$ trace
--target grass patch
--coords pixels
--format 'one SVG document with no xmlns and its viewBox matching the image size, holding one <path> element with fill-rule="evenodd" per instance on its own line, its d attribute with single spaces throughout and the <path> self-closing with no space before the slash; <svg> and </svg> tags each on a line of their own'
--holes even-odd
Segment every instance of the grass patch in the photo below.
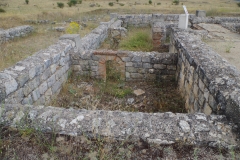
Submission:
<svg viewBox="0 0 240 160">
<path fill-rule="evenodd" d="M 143 28 L 139 29 L 130 28 L 128 32 L 129 33 L 127 37 L 123 39 L 120 43 L 120 49 L 126 50 L 137 51 L 152 51 L 153 47 L 151 33 L 150 28 Z"/>
</svg>

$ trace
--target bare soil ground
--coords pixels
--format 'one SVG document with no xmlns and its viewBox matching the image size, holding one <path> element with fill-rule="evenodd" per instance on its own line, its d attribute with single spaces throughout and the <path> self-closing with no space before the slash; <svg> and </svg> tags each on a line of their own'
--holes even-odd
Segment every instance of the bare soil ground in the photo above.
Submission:
<svg viewBox="0 0 240 160">
<path fill-rule="evenodd" d="M 209 32 L 208 35 L 207 39 L 205 41 L 208 45 L 212 47 L 215 51 L 225 59 L 231 64 L 233 65 L 240 71 L 240 47 L 240 36 L 238 33 L 234 33 L 225 28 L 222 27 L 222 26 L 215 24 L 199 24 L 199 26 L 200 26 Z"/>
<path fill-rule="evenodd" d="M 184 102 L 177 89 L 177 85 L 175 81 L 161 82 L 150 82 L 146 81 L 136 82 L 110 81 L 103 82 L 103 81 L 84 78 L 76 76 L 72 76 L 64 86 L 59 95 L 53 101 L 51 105 L 60 107 L 64 107 L 68 108 L 71 107 L 75 108 L 95 110 L 95 109 L 102 110 L 118 110 L 134 112 L 167 112 L 182 113 L 186 113 Z M 134 94 L 134 91 L 140 89 L 144 92 L 142 95 L 138 95 Z"/>
</svg>

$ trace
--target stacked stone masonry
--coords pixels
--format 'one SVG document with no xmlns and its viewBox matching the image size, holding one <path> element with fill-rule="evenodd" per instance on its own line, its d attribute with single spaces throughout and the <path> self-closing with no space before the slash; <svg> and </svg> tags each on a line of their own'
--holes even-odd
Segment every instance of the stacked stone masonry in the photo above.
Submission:
<svg viewBox="0 0 240 160">
<path fill-rule="evenodd" d="M 33 32 L 33 27 L 31 26 L 26 25 L 24 26 L 20 26 L 13 28 L 12 28 L 5 30 L 0 30 L 0 44 L 1 44 L 8 41 L 13 40 L 14 38 L 26 36 L 30 33 Z"/>
<path fill-rule="evenodd" d="M 216 146 L 220 144 L 228 149 L 232 146 L 236 146 L 235 135 L 232 131 L 236 129 L 236 125 L 228 125 L 223 116 L 209 114 L 224 114 L 229 119 L 240 127 L 240 98 L 240 73 L 232 66 L 225 61 L 216 53 L 202 42 L 200 38 L 206 32 L 199 32 L 191 30 L 180 30 L 173 27 L 178 20 L 178 15 L 149 14 L 147 15 L 116 15 L 119 21 L 114 24 L 115 18 L 108 22 L 103 22 L 89 34 L 81 39 L 77 36 L 65 36 L 54 45 L 45 50 L 38 52 L 24 60 L 19 62 L 15 65 L 0 72 L 0 102 L 6 104 L 1 109 L 1 122 L 13 125 L 19 124 L 26 116 L 30 117 L 33 127 L 38 124 L 37 128 L 46 131 L 50 131 L 54 130 L 61 134 L 78 135 L 84 132 L 91 134 L 90 136 L 96 133 L 103 136 L 107 136 L 119 139 L 123 139 L 130 136 L 147 139 L 150 142 L 162 144 L 172 144 L 178 142 L 187 142 L 191 144 L 206 144 L 210 146 Z M 177 77 L 179 88 L 183 96 L 186 100 L 186 106 L 190 113 L 203 112 L 211 116 L 207 116 L 198 113 L 194 114 L 183 114 L 161 113 L 152 114 L 142 113 L 131 113 L 116 111 L 96 111 L 78 110 L 39 106 L 36 104 L 45 104 L 60 91 L 62 84 L 66 81 L 68 70 L 72 68 L 76 72 L 83 74 L 89 74 L 96 78 L 106 78 L 106 67 L 105 63 L 109 60 L 113 60 L 117 62 L 125 80 L 167 80 Z M 110 28 L 113 24 L 121 27 L 125 27 L 131 25 L 138 26 L 152 26 L 157 30 L 158 26 L 166 29 L 155 34 L 170 35 L 170 53 L 148 52 L 116 51 L 110 51 L 96 50 L 103 41 L 107 38 Z M 193 15 L 189 16 L 194 20 L 200 18 Z M 22 105 L 20 104 L 32 104 L 36 106 Z"/>
<path fill-rule="evenodd" d="M 67 73 L 71 66 L 70 57 L 70 52 L 72 52 L 75 46 L 75 42 L 68 40 L 59 40 L 57 43 L 44 50 L 42 50 L 27 58 L 15 64 L 15 65 L 0 72 L 0 103 L 17 104 L 46 104 L 51 101 L 53 95 L 59 94 L 62 84 L 67 80 L 68 74 Z"/>
<path fill-rule="evenodd" d="M 240 33 L 240 18 L 238 17 L 198 17 L 192 16 L 194 17 L 190 17 L 190 22 L 192 26 L 195 24 L 203 23 L 218 24 L 226 28 L 227 29 L 231 30 L 231 31 Z"/>
<path fill-rule="evenodd" d="M 144 27 L 151 26 L 152 24 L 152 22 L 178 22 L 179 16 L 178 14 L 128 14 L 124 15 L 115 15 L 118 19 L 123 21 L 123 27 L 125 27 L 125 28 L 129 26 L 140 27 Z M 189 17 L 195 17 L 195 15 L 190 14 Z"/>
<path fill-rule="evenodd" d="M 119 65 L 118 67 L 122 68 L 121 72 L 125 80 L 129 81 L 134 80 L 152 80 L 150 81 L 159 80 L 166 80 L 166 79 L 170 80 L 174 79 L 176 71 L 177 58 L 176 54 L 165 53 L 153 52 L 144 52 L 122 51 L 100 50 L 92 50 L 88 51 L 85 51 L 84 54 L 80 55 L 79 54 L 73 55 L 74 61 L 73 66 L 73 70 L 81 74 L 91 74 L 92 77 L 106 79 L 106 61 L 111 60 L 116 61 Z"/>
</svg>

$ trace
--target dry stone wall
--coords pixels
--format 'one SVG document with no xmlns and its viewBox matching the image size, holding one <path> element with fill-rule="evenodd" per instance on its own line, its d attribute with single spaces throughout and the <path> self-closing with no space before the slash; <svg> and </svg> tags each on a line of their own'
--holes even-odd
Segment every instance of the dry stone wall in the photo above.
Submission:
<svg viewBox="0 0 240 160">
<path fill-rule="evenodd" d="M 191 19 L 189 20 L 192 26 L 195 24 L 203 23 L 218 24 L 234 32 L 240 32 L 240 18 L 238 17 L 197 17 L 193 16 L 189 18 Z"/>
<path fill-rule="evenodd" d="M 149 143 L 164 145 L 169 145 L 177 143 L 192 145 L 216 147 L 230 149 L 237 147 L 234 134 L 231 132 L 232 126 L 228 125 L 224 116 L 216 115 L 207 116 L 201 113 L 191 114 L 174 114 L 170 112 L 162 113 L 123 112 L 119 111 L 89 110 L 69 109 L 53 107 L 35 106 L 27 105 L 23 106 L 19 105 L 6 105 L 5 107 L 1 107 L 0 110 L 1 115 L 0 120 L 1 123 L 25 128 L 28 127 L 32 127 L 47 132 L 53 132 L 57 134 L 62 134 L 74 136 L 84 135 L 91 137 L 106 137 L 117 140 L 125 140 L 131 138 L 130 140 L 137 140 L 141 139 Z"/>
<path fill-rule="evenodd" d="M 152 22 L 178 22 L 179 16 L 178 14 L 127 14 L 125 15 L 115 15 L 118 19 L 123 21 L 123 27 L 131 26 L 138 27 L 146 27 L 152 25 Z M 194 17 L 195 15 L 190 14 L 189 17 Z"/>
<path fill-rule="evenodd" d="M 99 50 L 89 50 L 91 51 L 86 51 L 81 55 L 74 55 L 73 70 L 81 74 L 89 74 L 95 78 L 99 78 L 106 79 L 106 62 L 110 60 L 115 61 L 119 65 L 116 67 L 121 67 L 121 72 L 125 80 L 129 81 L 134 80 L 173 80 L 175 76 L 176 71 L 177 55 L 169 53 L 149 52 L 145 52 L 123 51 Z"/>
<path fill-rule="evenodd" d="M 68 40 L 59 40 L 57 43 L 44 50 L 42 50 L 27 58 L 15 64 L 15 65 L 0 72 L 0 103 L 17 104 L 47 104 L 51 99 L 55 95 L 60 91 L 62 85 L 67 79 L 68 75 L 68 71 L 71 65 L 70 58 L 70 52 L 72 52 L 75 46 L 75 42 Z"/>
<path fill-rule="evenodd" d="M 197 36 L 189 30 L 182 30 L 174 28 L 173 27 L 171 37 L 171 43 L 175 48 L 175 49 L 178 54 L 178 58 L 177 73 L 178 79 L 179 89 L 182 93 L 182 95 L 187 100 L 185 105 L 189 112 L 193 113 L 196 112 L 203 112 L 207 114 L 219 114 L 226 115 L 228 119 L 237 125 L 235 127 L 240 127 L 240 72 L 233 66 L 216 53 L 208 46 Z M 236 130 L 240 133 L 239 129 Z"/>
<path fill-rule="evenodd" d="M 13 40 L 15 38 L 25 36 L 32 32 L 33 32 L 33 27 L 31 26 L 26 25 L 24 26 L 20 26 L 13 28 L 12 28 L 5 30 L 0 30 L 0 44 L 1 44 L 8 41 Z"/>
</svg>

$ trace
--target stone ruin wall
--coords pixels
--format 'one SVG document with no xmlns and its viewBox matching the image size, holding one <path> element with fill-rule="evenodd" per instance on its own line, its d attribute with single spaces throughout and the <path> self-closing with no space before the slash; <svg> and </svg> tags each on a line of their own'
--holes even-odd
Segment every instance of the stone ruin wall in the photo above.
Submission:
<svg viewBox="0 0 240 160">
<path fill-rule="evenodd" d="M 0 46 L 1 44 L 14 39 L 14 38 L 26 36 L 32 32 L 33 32 L 33 27 L 28 25 L 24 25 L 26 26 L 20 26 L 12 28 L 5 30 L 0 30 Z"/>
<path fill-rule="evenodd" d="M 217 116 L 213 115 L 207 116 L 194 112 L 217 113 L 224 114 L 235 123 L 239 124 L 239 96 L 240 92 L 239 85 L 239 72 L 209 48 L 197 37 L 189 31 L 184 31 L 176 29 L 166 29 L 166 34 L 171 34 L 170 49 L 170 53 L 118 51 L 114 52 L 96 50 L 99 45 L 108 35 L 108 29 L 114 22 L 113 18 L 110 22 L 101 23 L 99 27 L 95 29 L 88 35 L 79 40 L 79 38 L 64 38 L 45 50 L 41 51 L 9 68 L 6 69 L 0 73 L 0 92 L 1 102 L 6 104 L 5 109 L 1 109 L 1 122 L 4 122 L 15 125 L 27 114 L 34 121 L 41 125 L 42 130 L 55 130 L 59 133 L 71 135 L 80 135 L 83 131 L 94 134 L 96 130 L 101 136 L 106 136 L 106 128 L 111 130 L 108 135 L 113 135 L 117 133 L 116 138 L 121 139 L 120 132 L 124 136 L 133 135 L 144 138 L 152 139 L 152 143 L 167 144 L 172 144 L 178 141 L 185 141 L 185 136 L 190 137 L 189 142 L 193 142 L 193 144 L 201 144 L 211 142 L 213 146 L 219 143 L 227 148 L 236 145 L 235 138 L 231 131 L 235 128 L 225 123 L 222 116 Z M 52 98 L 51 96 L 59 92 L 62 84 L 67 80 L 67 72 L 71 68 L 76 72 L 83 74 L 89 74 L 94 77 L 98 78 L 102 78 L 100 63 L 115 59 L 125 65 L 125 76 L 126 80 L 140 80 L 148 78 L 153 79 L 160 77 L 178 77 L 179 88 L 180 88 L 186 101 L 186 105 L 191 113 L 196 113 L 191 115 L 163 113 L 146 114 L 146 120 L 153 124 L 152 128 L 146 128 L 147 123 L 138 129 L 132 123 L 132 118 L 138 120 L 143 119 L 141 113 L 131 113 L 119 112 L 77 110 L 38 106 L 36 104 L 43 104 Z M 168 117 L 167 126 L 163 126 L 162 133 L 159 133 L 159 118 L 166 119 Z M 116 124 L 122 124 L 123 118 L 113 120 L 110 115 L 118 115 L 125 118 L 124 123 L 130 125 L 129 127 L 119 126 Z M 123 22 L 121 25 L 126 23 L 138 25 L 134 18 L 130 21 L 131 18 L 126 15 L 127 21 L 122 18 Z M 139 18 L 141 26 L 153 18 L 145 19 Z M 54 129 L 49 126 L 45 126 L 48 121 L 54 124 Z M 32 104 L 36 106 L 23 106 L 20 104 Z M 92 114 L 99 114 L 99 116 L 90 118 Z M 145 133 L 149 129 L 154 131 L 154 133 Z M 161 20 L 157 24 L 164 28 L 160 22 L 165 23 Z M 103 112 L 108 116 L 101 116 Z M 26 114 L 23 110 L 29 110 Z M 91 123 L 84 127 L 87 122 Z M 169 17 L 160 15 L 159 17 Z M 167 134 L 164 132 L 168 130 Z"/>
<path fill-rule="evenodd" d="M 61 87 L 63 83 L 67 80 L 69 70 L 71 66 L 70 57 L 70 52 L 72 52 L 75 46 L 74 42 L 70 40 L 59 40 L 56 44 L 52 45 L 46 49 L 38 52 L 31 56 L 0 72 L 0 103 L 17 104 L 46 104 L 50 102 L 54 95 L 60 92 Z"/>
<path fill-rule="evenodd" d="M 238 17 L 190 17 L 189 21 L 193 27 L 196 24 L 203 23 L 218 24 L 225 28 L 231 30 L 229 31 L 240 33 L 240 18 Z"/>
<path fill-rule="evenodd" d="M 235 67 L 231 65 L 208 46 L 203 42 L 193 33 L 173 28 L 172 32 L 171 41 L 172 44 L 175 48 L 178 55 L 177 75 L 178 79 L 179 89 L 186 101 L 186 107 L 190 113 L 203 112 L 208 115 L 211 114 L 217 114 L 226 115 L 229 120 L 234 123 L 240 128 L 240 73 Z"/>
</svg>

